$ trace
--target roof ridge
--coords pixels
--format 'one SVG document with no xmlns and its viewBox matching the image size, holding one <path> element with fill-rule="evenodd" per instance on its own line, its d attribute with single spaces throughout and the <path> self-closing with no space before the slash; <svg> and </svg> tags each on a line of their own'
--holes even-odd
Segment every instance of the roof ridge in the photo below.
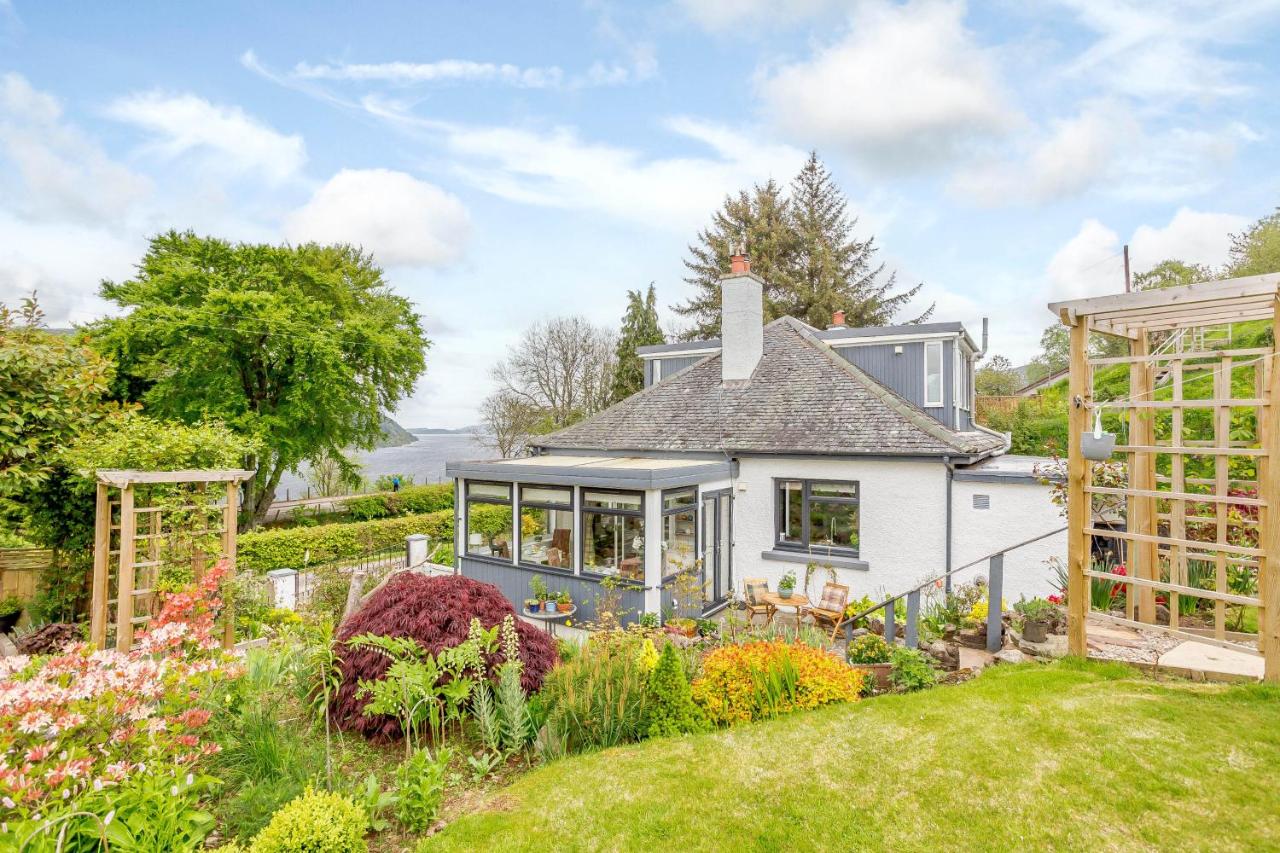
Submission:
<svg viewBox="0 0 1280 853">
<path fill-rule="evenodd" d="M 959 445 L 958 432 L 945 426 L 891 389 L 871 377 L 828 345 L 792 317 L 779 318 L 793 320 L 793 327 L 805 342 L 824 355 L 832 362 L 866 387 L 868 391 L 905 418 L 918 429 L 960 451 L 965 450 Z"/>
</svg>

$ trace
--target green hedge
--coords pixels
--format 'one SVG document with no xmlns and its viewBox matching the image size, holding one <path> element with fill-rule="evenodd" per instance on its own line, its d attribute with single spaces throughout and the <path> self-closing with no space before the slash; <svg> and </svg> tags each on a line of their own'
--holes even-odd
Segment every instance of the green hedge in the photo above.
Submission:
<svg viewBox="0 0 1280 853">
<path fill-rule="evenodd" d="M 238 568 L 245 571 L 264 572 L 279 568 L 301 569 L 304 565 L 320 563 L 340 558 L 357 557 L 367 552 L 401 546 L 408 535 L 421 534 L 431 537 L 432 545 L 453 542 L 453 512 L 452 508 L 432 512 L 363 522 L 330 524 L 246 533 L 238 538 L 237 557 Z"/>
<path fill-rule="evenodd" d="M 354 497 L 344 502 L 350 517 L 360 520 L 370 520 L 416 514 L 431 513 L 453 508 L 454 502 L 454 488 L 452 483 L 435 484 L 406 487 L 395 493 Z"/>
</svg>

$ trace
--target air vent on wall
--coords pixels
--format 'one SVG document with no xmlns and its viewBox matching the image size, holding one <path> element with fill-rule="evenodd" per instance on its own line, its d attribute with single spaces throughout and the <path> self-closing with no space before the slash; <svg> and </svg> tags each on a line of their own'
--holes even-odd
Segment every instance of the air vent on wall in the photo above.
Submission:
<svg viewBox="0 0 1280 853">
<path fill-rule="evenodd" d="M 990 507 L 990 496 L 986 494 L 974 494 L 972 497 L 973 508 L 980 510 L 988 510 Z"/>
</svg>

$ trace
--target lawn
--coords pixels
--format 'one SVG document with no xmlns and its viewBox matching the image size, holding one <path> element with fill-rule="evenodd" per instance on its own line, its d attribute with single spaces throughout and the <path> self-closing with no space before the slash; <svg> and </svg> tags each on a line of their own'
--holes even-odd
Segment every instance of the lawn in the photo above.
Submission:
<svg viewBox="0 0 1280 853">
<path fill-rule="evenodd" d="M 702 736 L 650 741 L 554 762 L 495 792 L 475 809 L 421 844 L 421 851 L 460 849 L 881 849 L 1275 849 L 1280 846 L 1280 690 L 1256 685 L 1223 686 L 1152 680 L 1127 667 L 1067 660 L 1050 666 L 999 667 L 966 684 L 909 695 L 893 695 Z"/>
</svg>

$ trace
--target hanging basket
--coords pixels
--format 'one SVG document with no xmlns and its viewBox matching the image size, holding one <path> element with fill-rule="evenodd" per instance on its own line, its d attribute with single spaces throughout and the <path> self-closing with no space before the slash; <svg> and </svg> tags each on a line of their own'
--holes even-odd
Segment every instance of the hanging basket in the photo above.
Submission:
<svg viewBox="0 0 1280 853">
<path fill-rule="evenodd" d="M 1093 461 L 1107 461 L 1113 455 L 1117 436 L 1113 433 L 1102 433 L 1084 432 L 1081 437 L 1081 447 L 1083 456 L 1087 459 Z"/>
</svg>

